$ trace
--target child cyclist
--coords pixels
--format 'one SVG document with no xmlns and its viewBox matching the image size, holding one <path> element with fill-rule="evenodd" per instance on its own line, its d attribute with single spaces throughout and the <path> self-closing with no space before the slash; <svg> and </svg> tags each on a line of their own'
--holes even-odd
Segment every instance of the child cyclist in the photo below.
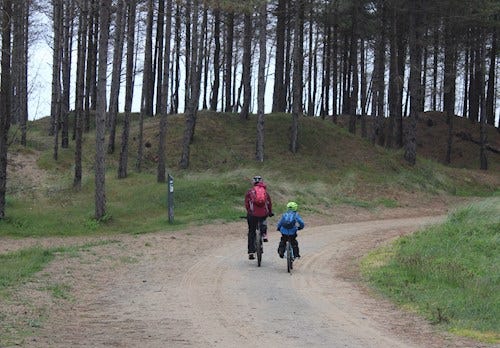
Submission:
<svg viewBox="0 0 500 348">
<path fill-rule="evenodd" d="M 278 253 L 281 259 L 282 257 L 283 259 L 287 238 L 291 237 L 291 243 L 293 248 L 294 258 L 300 258 L 298 243 L 297 238 L 297 231 L 303 229 L 305 225 L 303 220 L 297 211 L 298 207 L 298 204 L 294 202 L 287 202 L 287 210 L 281 217 L 277 225 L 277 230 L 282 234 L 280 242 L 278 248 Z"/>
</svg>

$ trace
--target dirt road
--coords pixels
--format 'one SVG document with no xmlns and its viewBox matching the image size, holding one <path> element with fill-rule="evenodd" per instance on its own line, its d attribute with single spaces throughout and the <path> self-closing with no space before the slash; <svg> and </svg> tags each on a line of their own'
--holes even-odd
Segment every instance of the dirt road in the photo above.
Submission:
<svg viewBox="0 0 500 348">
<path fill-rule="evenodd" d="M 83 251 L 73 258 L 63 254 L 42 274 L 18 294 L 19 299 L 32 297 L 30 308 L 44 308 L 43 319 L 33 334 L 16 343 L 28 347 L 313 347 L 483 347 L 487 346 L 435 332 L 435 328 L 370 293 L 359 280 L 357 261 L 365 252 L 397 236 L 411 232 L 425 225 L 439 222 L 443 217 L 420 217 L 359 222 L 313 227 L 303 230 L 299 238 L 302 258 L 295 263 L 293 275 L 287 274 L 285 261 L 277 257 L 278 232 L 271 233 L 270 242 L 265 244 L 262 267 L 258 268 L 255 262 L 246 259 L 244 223 L 193 228 L 189 231 L 117 237 L 115 241 Z M 47 284 L 64 284 L 68 290 L 67 298 L 54 299 L 46 295 Z M 6 306 L 12 315 L 28 317 L 37 313 L 22 306 Z"/>
</svg>

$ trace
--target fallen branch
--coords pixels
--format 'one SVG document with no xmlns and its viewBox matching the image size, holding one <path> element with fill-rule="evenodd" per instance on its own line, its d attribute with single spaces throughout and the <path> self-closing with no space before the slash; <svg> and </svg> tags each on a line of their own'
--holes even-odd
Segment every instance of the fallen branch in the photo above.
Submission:
<svg viewBox="0 0 500 348">
<path fill-rule="evenodd" d="M 456 133 L 456 136 L 461 139 L 465 141 L 469 141 L 478 145 L 481 145 L 481 142 L 478 140 L 474 139 L 470 133 L 465 132 L 461 131 L 461 132 Z M 497 148 L 487 143 L 486 142 L 485 147 L 486 149 L 494 153 L 500 154 L 500 149 Z"/>
</svg>

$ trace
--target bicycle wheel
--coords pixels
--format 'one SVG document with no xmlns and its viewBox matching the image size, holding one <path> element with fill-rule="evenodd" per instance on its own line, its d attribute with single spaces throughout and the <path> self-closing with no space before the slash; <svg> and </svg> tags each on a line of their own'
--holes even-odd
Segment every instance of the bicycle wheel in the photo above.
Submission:
<svg viewBox="0 0 500 348">
<path fill-rule="evenodd" d="M 262 237 L 259 229 L 256 230 L 255 246 L 257 257 L 257 264 L 259 268 L 261 265 L 263 249 Z"/>
<path fill-rule="evenodd" d="M 287 269 L 288 273 L 291 273 L 291 271 L 293 268 L 293 261 L 292 250 L 290 241 L 287 241 L 286 244 L 287 263 Z"/>
</svg>

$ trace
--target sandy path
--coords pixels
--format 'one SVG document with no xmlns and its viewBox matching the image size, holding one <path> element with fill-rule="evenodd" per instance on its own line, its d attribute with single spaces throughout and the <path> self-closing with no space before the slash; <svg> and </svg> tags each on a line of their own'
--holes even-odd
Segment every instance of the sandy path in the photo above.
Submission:
<svg viewBox="0 0 500 348">
<path fill-rule="evenodd" d="M 422 226 L 439 221 L 443 217 L 421 217 L 338 224 L 305 229 L 300 237 L 302 259 L 297 261 L 292 275 L 287 274 L 285 261 L 278 258 L 275 250 L 279 233 L 273 233 L 265 248 L 262 268 L 245 258 L 245 237 L 242 223 L 194 228 L 191 232 L 149 234 L 140 236 L 120 236 L 117 242 L 91 248 L 75 257 L 64 256 L 52 263 L 43 275 L 31 282 L 19 297 L 28 296 L 39 299 L 37 305 L 44 308 L 44 320 L 34 334 L 16 343 L 21 346 L 36 347 L 304 347 L 486 347 L 434 332 L 434 328 L 419 319 L 398 310 L 388 302 L 375 298 L 360 284 L 356 266 L 358 258 L 368 250 L 394 237 L 411 232 Z M 71 299 L 55 300 L 44 295 L 47 284 L 67 284 L 71 290 Z M 8 308 L 14 315 L 23 316 L 19 307 Z"/>
<path fill-rule="evenodd" d="M 205 340 L 204 345 L 210 346 L 239 347 L 263 346 L 276 347 L 436 347 L 457 346 L 458 342 L 451 343 L 442 337 L 420 337 L 423 329 L 428 333 L 433 329 L 421 327 L 415 332 L 398 330 L 392 326 L 392 320 L 399 321 L 398 325 L 404 324 L 401 317 L 386 308 L 380 308 L 375 300 L 371 300 L 351 281 L 344 278 L 349 272 L 346 268 L 356 249 L 361 250 L 371 238 L 390 237 L 442 219 L 425 217 L 417 219 L 386 220 L 318 227 L 305 230 L 300 237 L 304 257 L 296 263 L 291 277 L 286 271 L 285 261 L 276 257 L 274 242 L 266 250 L 271 249 L 265 256 L 262 267 L 258 268 L 252 263 L 243 259 L 236 242 L 224 247 L 193 265 L 184 277 L 181 286 L 184 296 L 181 301 L 191 304 L 188 310 L 196 330 Z M 410 320 L 404 325 L 411 327 L 414 323 Z"/>
</svg>

